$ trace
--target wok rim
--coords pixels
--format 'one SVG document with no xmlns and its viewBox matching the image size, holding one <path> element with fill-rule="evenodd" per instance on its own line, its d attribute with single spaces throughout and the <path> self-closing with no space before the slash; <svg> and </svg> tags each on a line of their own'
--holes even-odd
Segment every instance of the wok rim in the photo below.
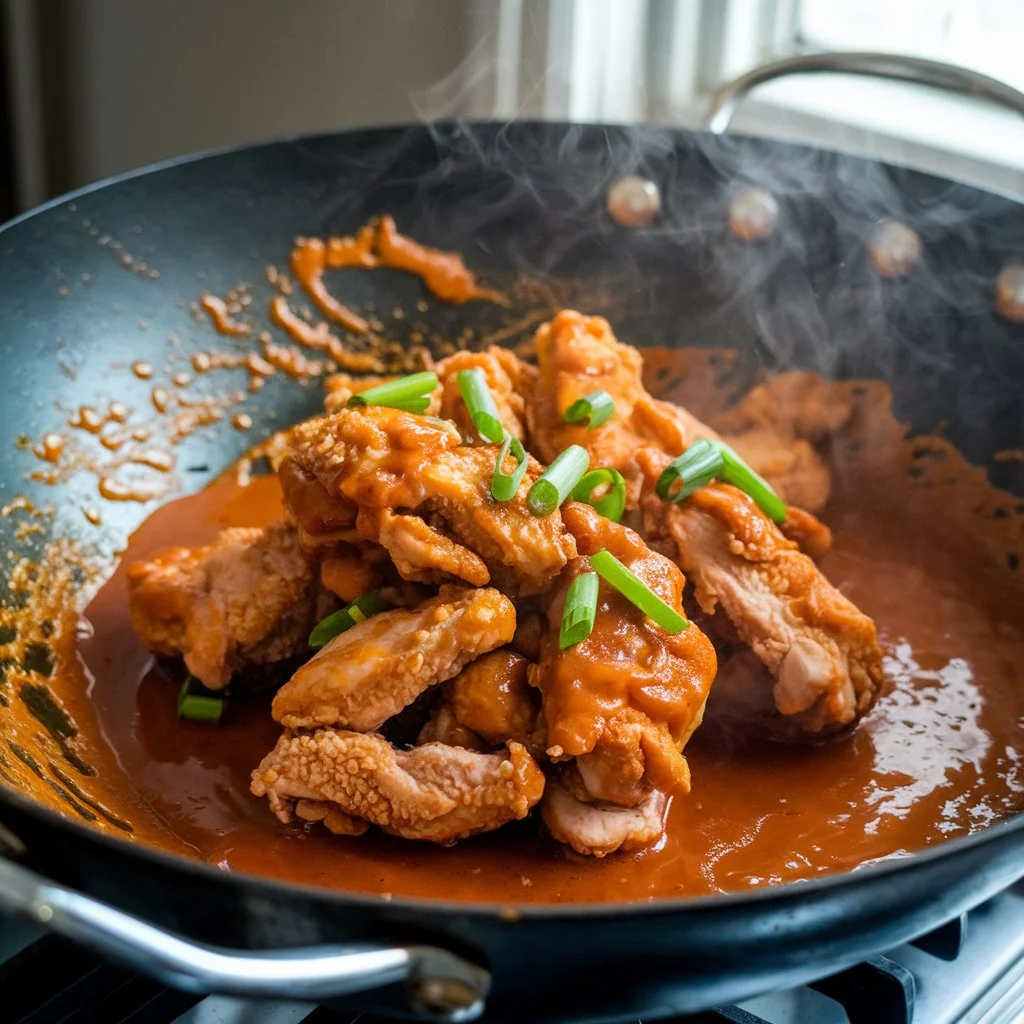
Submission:
<svg viewBox="0 0 1024 1024">
<path fill-rule="evenodd" d="M 390 909 L 416 911 L 433 917 L 454 915 L 479 919 L 496 919 L 510 925 L 529 920 L 603 919 L 627 916 L 690 915 L 739 907 L 768 905 L 837 891 L 865 880 L 886 878 L 955 856 L 1024 829 L 1024 809 L 968 835 L 942 841 L 908 854 L 898 854 L 848 870 L 832 872 L 816 877 L 741 891 L 695 896 L 655 897 L 598 902 L 485 902 L 433 899 L 395 895 L 387 900 L 382 895 L 313 885 L 235 870 L 224 871 L 200 859 L 168 852 L 155 846 L 100 830 L 63 814 L 0 782 L 0 804 L 8 804 L 51 829 L 69 832 L 85 842 L 142 859 L 160 870 L 179 872 L 242 890 L 258 885 L 281 898 L 298 896 L 340 907 L 355 906 L 371 910 Z M 430 130 L 424 122 L 355 126 L 341 130 L 301 133 L 216 147 L 160 160 L 115 174 L 55 197 L 0 224 L 0 238 L 34 218 L 86 196 L 143 177 L 209 159 L 286 145 L 322 141 L 373 132 L 401 133 L 411 129 Z M 842 160 L 863 162 L 952 184 L 1023 206 L 1024 199 L 971 183 L 853 153 L 771 137 L 729 132 L 728 137 L 742 142 L 830 154 Z M 514 120 L 462 119 L 434 122 L 432 128 L 515 126 L 527 127 L 643 130 L 654 129 L 675 135 L 719 138 L 705 130 L 655 123 L 578 122 L 535 119 Z M 33 866 L 30 850 L 27 865 Z"/>
</svg>

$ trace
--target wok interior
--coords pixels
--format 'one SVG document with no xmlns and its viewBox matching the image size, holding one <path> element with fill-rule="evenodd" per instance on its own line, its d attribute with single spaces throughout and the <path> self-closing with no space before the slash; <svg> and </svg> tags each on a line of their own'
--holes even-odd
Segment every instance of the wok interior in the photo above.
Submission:
<svg viewBox="0 0 1024 1024">
<path fill-rule="evenodd" d="M 928 432 L 945 420 L 951 439 L 978 463 L 1020 443 L 1019 329 L 992 316 L 969 281 L 967 298 L 957 298 L 959 255 L 944 267 L 942 254 L 959 252 L 966 236 L 988 265 L 1006 247 L 991 246 L 993 227 L 973 195 L 958 208 L 956 191 L 921 278 L 890 286 L 873 279 L 866 258 L 840 273 L 836 257 L 857 250 L 848 233 L 851 223 L 865 224 L 878 206 L 874 200 L 852 212 L 829 191 L 841 194 L 848 175 L 829 176 L 841 162 L 816 164 L 820 192 L 807 197 L 790 184 L 791 226 L 763 250 L 738 244 L 718 221 L 735 177 L 750 169 L 752 158 L 737 151 L 712 154 L 680 141 L 672 169 L 683 186 L 668 211 L 675 224 L 631 237 L 600 219 L 598 178 L 555 224 L 542 232 L 549 249 L 519 241 L 531 234 L 519 227 L 502 251 L 531 270 L 555 271 L 556 306 L 569 303 L 613 318 L 622 336 L 650 344 L 720 346 L 741 351 L 730 372 L 753 383 L 762 365 L 806 365 L 831 375 L 881 377 L 892 383 L 897 416 Z M 199 203 L 184 227 L 174 225 L 129 187 L 92 194 L 14 229 L 10 250 L 56 251 L 69 267 L 63 274 L 89 275 L 95 283 L 77 288 L 56 316 L 53 286 L 35 282 L 13 303 L 16 320 L 37 315 L 60 331 L 32 361 L 18 391 L 33 398 L 22 429 L 34 439 L 43 435 L 48 419 L 34 406 L 36 393 L 55 396 L 68 409 L 125 395 L 131 405 L 147 401 L 149 387 L 127 379 L 112 396 L 105 366 L 127 355 L 160 364 L 174 332 L 187 352 L 210 343 L 179 308 L 197 289 L 194 263 L 197 237 L 216 251 L 202 266 L 222 290 L 254 276 L 247 247 L 254 238 L 268 262 L 282 261 L 293 235 L 321 229 L 323 178 L 338 180 L 338 163 L 327 176 L 314 159 L 293 194 L 304 198 L 262 240 L 258 215 L 244 232 L 199 224 Z M 80 693 L 64 692 L 46 632 L 74 630 L 74 597 L 144 513 L 140 508 L 104 505 L 100 542 L 83 521 L 82 506 L 97 504 L 80 479 L 55 487 L 29 480 L 24 489 L 32 506 L 13 509 L 1 523 L 12 550 L 40 551 L 45 540 L 69 535 L 84 548 L 52 547 L 37 578 L 28 563 L 13 569 L 14 598 L 31 604 L 40 633 L 17 637 L 17 661 L 6 667 L 3 783 L 114 834 L 133 833 L 118 765 Z M 512 188 L 506 173 L 503 217 L 454 218 L 467 244 L 453 246 L 439 230 L 444 206 L 419 194 L 401 223 L 406 230 L 464 253 L 469 260 L 507 227 L 529 190 Z M 169 257 L 159 284 L 127 274 L 81 222 L 109 223 L 127 238 L 142 209 L 142 240 L 152 231 L 153 265 Z M 185 487 L 194 490 L 239 455 L 244 440 L 223 424 L 211 438 L 189 438 L 178 449 Z M 279 379 L 254 398 L 253 418 L 263 431 L 316 410 L 318 397 Z M 407 281 L 359 282 L 380 309 L 419 300 Z M 481 327 L 479 310 L 439 308 L 428 313 L 449 338 Z M 13 437 L 1 464 L 5 480 L 22 480 L 36 465 Z M 993 479 L 1014 490 L 1018 465 L 1010 460 L 991 463 Z M 903 212 L 927 205 L 931 195 L 925 187 L 919 195 L 898 193 Z M 513 325 L 520 310 L 487 310 L 494 329 Z M 55 368 L 65 356 L 75 359 L 81 348 L 75 380 Z M 290 177 L 266 152 L 267 179 Z M 253 173 L 244 163 L 221 170 L 221 180 Z M 169 194 L 181 193 L 175 170 L 162 172 Z M 241 202 L 248 212 L 267 209 L 263 195 Z M 15 533 L 20 522 L 39 522 L 43 531 Z M 770 178 L 787 166 L 782 158 L 762 170 Z M 256 281 L 253 301 L 265 301 L 270 289 Z M 51 501 L 57 506 L 54 518 L 33 514 Z M 353 224 L 350 208 L 327 217 Z M 1020 504 L 1009 501 L 1005 518 L 1020 517 Z M 359 190 L 357 181 L 340 191 L 349 198 Z M 202 165 L 177 169 L 186 180 Z M 533 308 L 551 313 L 551 296 Z M 363 203 L 383 200 L 368 187 Z M 484 173 L 475 167 L 466 177 L 479 182 Z M 601 227 L 580 227 L 586 216 Z M 965 324 L 963 303 L 975 314 Z M 697 213 L 686 205 L 700 195 Z M 15 399 L 11 381 L 4 402 Z"/>
</svg>

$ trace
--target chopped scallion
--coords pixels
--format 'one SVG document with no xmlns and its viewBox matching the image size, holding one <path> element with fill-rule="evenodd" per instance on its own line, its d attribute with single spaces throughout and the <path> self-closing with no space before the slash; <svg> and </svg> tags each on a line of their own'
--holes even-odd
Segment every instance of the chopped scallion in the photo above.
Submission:
<svg viewBox="0 0 1024 1024">
<path fill-rule="evenodd" d="M 728 483 L 745 492 L 776 523 L 784 522 L 788 508 L 765 480 L 758 474 L 726 443 L 709 439 L 700 439 L 689 446 L 687 450 L 664 469 L 656 485 L 657 494 L 664 500 L 679 502 L 715 479 Z"/>
<path fill-rule="evenodd" d="M 495 444 L 502 444 L 505 433 L 496 404 L 487 384 L 486 377 L 483 371 L 478 367 L 470 370 L 460 371 L 457 376 L 457 383 L 474 425 L 481 438 Z"/>
<path fill-rule="evenodd" d="M 430 394 L 438 385 L 438 378 L 435 373 L 428 371 L 411 374 L 352 395 L 346 403 L 348 407 L 377 406 L 384 406 L 402 409 L 406 411 L 421 412 L 429 406 Z"/>
<path fill-rule="evenodd" d="M 560 453 L 535 482 L 530 489 L 527 496 L 527 505 L 533 514 L 542 517 L 550 516 L 572 493 L 588 469 L 589 463 L 589 454 L 581 445 L 571 445 Z"/>
<path fill-rule="evenodd" d="M 375 614 L 386 609 L 387 605 L 378 591 L 374 590 L 362 596 L 350 604 L 322 620 L 311 632 L 308 641 L 310 647 L 318 648 L 323 646 L 338 635 Z"/>
<path fill-rule="evenodd" d="M 516 494 L 527 469 L 528 460 L 525 450 L 519 439 L 510 434 L 506 433 L 496 460 L 491 487 L 491 493 L 494 499 L 500 502 L 510 501 Z M 511 453 L 518 464 L 512 474 L 506 474 L 504 470 L 505 459 Z"/>
<path fill-rule="evenodd" d="M 584 425 L 592 430 L 604 424 L 612 415 L 615 409 L 613 397 L 606 391 L 597 389 L 571 404 L 565 412 L 563 418 L 565 422 Z"/>
<path fill-rule="evenodd" d="M 624 478 L 617 470 L 609 468 L 601 468 L 592 470 L 584 475 L 572 493 L 573 499 L 590 505 L 603 516 L 615 522 L 619 522 L 624 512 L 626 503 L 626 488 Z M 596 499 L 591 496 L 599 488 L 607 488 L 606 493 Z"/>
<path fill-rule="evenodd" d="M 605 548 L 589 557 L 590 564 L 597 574 L 655 622 L 669 633 L 677 634 L 689 626 L 687 619 L 663 600 L 642 580 Z"/>
<path fill-rule="evenodd" d="M 564 650 L 585 640 L 592 631 L 596 614 L 599 586 L 599 578 L 595 572 L 586 572 L 574 578 L 567 591 L 561 622 L 559 636 L 559 649 Z"/>
<path fill-rule="evenodd" d="M 207 690 L 190 674 L 186 677 L 179 694 L 177 708 L 178 716 L 182 719 L 212 723 L 219 723 L 225 704 L 225 699 L 214 691 Z"/>
</svg>

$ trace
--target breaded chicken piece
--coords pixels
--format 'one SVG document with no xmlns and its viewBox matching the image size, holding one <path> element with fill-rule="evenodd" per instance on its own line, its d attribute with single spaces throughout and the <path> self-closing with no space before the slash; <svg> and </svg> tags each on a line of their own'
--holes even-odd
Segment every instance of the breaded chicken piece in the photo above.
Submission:
<svg viewBox="0 0 1024 1024">
<path fill-rule="evenodd" d="M 486 654 L 467 665 L 458 675 L 444 684 L 442 700 L 420 733 L 419 743 L 435 740 L 477 749 L 503 746 L 507 740 L 514 739 L 530 747 L 533 742 L 539 711 L 539 696 L 528 682 L 529 661 L 510 649 L 503 649 Z"/>
<path fill-rule="evenodd" d="M 565 309 L 535 333 L 539 376 L 527 399 L 526 416 L 532 448 L 542 459 L 550 460 L 569 444 L 579 443 L 590 451 L 591 465 L 617 467 L 631 485 L 631 498 L 635 501 L 640 483 L 635 461 L 637 451 L 651 446 L 675 458 L 697 439 L 722 440 L 721 434 L 678 405 L 654 399 L 642 383 L 643 360 L 639 350 L 618 342 L 606 320 Z M 770 483 L 784 500 L 815 510 L 827 501 L 830 482 L 827 468 L 811 444 L 783 426 L 784 408 L 771 419 L 764 410 L 770 399 L 755 399 L 758 415 L 742 416 L 738 411 L 730 421 L 727 440 L 746 461 Z M 576 400 L 597 389 L 606 390 L 615 400 L 615 413 L 605 424 L 593 431 L 563 422 L 563 413 Z"/>
<path fill-rule="evenodd" d="M 477 656 L 506 644 L 515 631 L 515 609 L 511 602 L 495 589 L 468 589 L 445 586 L 439 595 L 411 610 L 399 609 L 378 613 L 333 638 L 278 691 L 272 705 L 273 718 L 289 728 L 312 728 L 325 725 L 335 725 L 361 732 L 373 731 L 416 699 L 426 689 L 452 677 Z"/>
<path fill-rule="evenodd" d="M 306 812 L 320 813 L 324 802 L 341 811 L 342 832 L 353 818 L 374 824 L 393 835 L 447 844 L 477 833 L 493 830 L 509 821 L 524 818 L 543 793 L 545 776 L 523 745 L 511 741 L 506 752 L 484 754 L 433 742 L 407 751 L 397 750 L 379 735 L 322 729 L 298 735 L 286 732 L 253 773 L 251 790 L 255 796 L 268 796 L 272 811 L 285 823 L 293 819 L 296 801 L 313 801 L 315 806 L 305 805 Z"/>
<path fill-rule="evenodd" d="M 435 584 L 455 577 L 478 586 L 490 583 L 515 596 L 544 592 L 576 549 L 557 512 L 549 517 L 535 517 L 526 507 L 526 492 L 541 470 L 533 459 L 517 494 L 509 502 L 496 502 L 489 492 L 499 447 L 466 445 L 453 425 L 389 408 L 350 409 L 299 425 L 294 432 L 292 453 L 279 470 L 286 505 L 297 520 L 304 545 L 311 549 L 341 541 L 377 543 L 388 551 L 404 579 Z"/>
<path fill-rule="evenodd" d="M 651 490 L 644 493 L 643 505 L 648 535 L 662 534 L 675 545 L 679 561 L 694 585 L 697 600 L 704 613 L 724 612 L 740 637 L 769 669 L 775 680 L 774 693 L 777 710 L 793 719 L 808 733 L 821 734 L 848 726 L 871 709 L 882 688 L 882 657 L 874 622 L 853 605 L 744 493 L 726 484 L 716 484 L 700 489 L 680 504 L 663 503 Z M 653 480 L 659 470 L 656 461 L 650 475 Z"/>
<path fill-rule="evenodd" d="M 144 645 L 161 656 L 182 656 L 190 673 L 211 690 L 225 687 L 235 673 L 248 665 L 263 665 L 285 660 L 307 650 L 307 637 L 315 622 L 333 606 L 318 584 L 315 568 L 302 552 L 294 525 L 282 523 L 264 529 L 242 528 L 224 530 L 213 544 L 193 549 L 171 548 L 146 561 L 135 562 L 128 567 L 129 606 L 133 627 Z"/>
<path fill-rule="evenodd" d="M 458 352 L 439 362 L 436 369 L 441 385 L 440 415 L 455 422 L 467 443 L 477 444 L 481 442 L 467 410 L 458 385 L 458 374 L 462 371 L 480 369 L 483 373 L 498 410 L 501 422 L 505 430 L 521 440 L 524 438 L 524 401 L 520 385 L 525 375 L 535 371 L 517 358 L 510 350 L 494 346 L 480 352 Z"/>
<path fill-rule="evenodd" d="M 689 770 L 681 749 L 699 723 L 716 668 L 716 655 L 710 642 L 694 623 L 674 636 L 663 629 L 602 580 L 593 630 L 585 640 L 565 650 L 559 650 L 559 631 L 566 592 L 573 578 L 590 569 L 586 556 L 607 549 L 667 603 L 680 612 L 684 577 L 669 559 L 651 550 L 634 531 L 608 520 L 586 505 L 571 502 L 562 510 L 567 525 L 574 534 L 580 554 L 563 573 L 548 608 L 549 630 L 542 640 L 540 662 L 531 672 L 531 681 L 541 692 L 547 732 L 547 755 L 555 762 L 574 758 L 590 798 L 635 807 L 654 789 L 686 793 L 689 789 Z"/>
</svg>

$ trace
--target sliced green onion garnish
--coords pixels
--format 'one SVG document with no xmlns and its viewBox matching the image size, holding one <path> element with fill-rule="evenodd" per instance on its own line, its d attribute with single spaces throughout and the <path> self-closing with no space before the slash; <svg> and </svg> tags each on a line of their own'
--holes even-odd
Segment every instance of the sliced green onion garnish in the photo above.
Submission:
<svg viewBox="0 0 1024 1024">
<path fill-rule="evenodd" d="M 190 674 L 186 677 L 179 694 L 177 709 L 179 718 L 188 720 L 215 723 L 219 722 L 225 705 L 225 699 L 214 691 L 207 690 Z"/>
<path fill-rule="evenodd" d="M 668 632 L 676 634 L 688 627 L 689 621 L 653 592 L 646 583 L 633 573 L 605 548 L 589 557 L 590 564 L 597 574 L 660 626 Z"/>
<path fill-rule="evenodd" d="M 388 607 L 378 591 L 373 590 L 345 607 L 322 620 L 311 632 L 308 641 L 310 647 L 318 648 L 323 646 L 336 636 L 375 614 L 384 610 Z"/>
<path fill-rule="evenodd" d="M 426 395 L 421 398 L 404 401 L 400 403 L 394 403 L 391 407 L 403 411 L 419 414 L 423 413 L 429 407 L 431 400 L 430 396 Z"/>
<path fill-rule="evenodd" d="M 527 496 L 527 505 L 533 514 L 543 517 L 551 515 L 571 494 L 586 472 L 589 465 L 589 455 L 581 445 L 570 445 L 546 468 L 530 489 Z"/>
<path fill-rule="evenodd" d="M 617 470 L 609 468 L 599 468 L 586 473 L 572 492 L 573 499 L 590 505 L 603 516 L 615 522 L 619 522 L 624 512 L 626 503 L 626 487 L 624 479 Z M 608 488 L 607 493 L 596 499 L 592 499 L 593 492 L 602 487 Z"/>
<path fill-rule="evenodd" d="M 422 408 L 408 409 L 406 411 L 421 411 L 428 406 L 430 393 L 438 386 L 438 376 L 429 370 L 405 376 L 351 396 L 346 403 L 348 407 L 375 406 L 385 406 L 399 408 L 406 408 L 410 402 L 418 404 L 423 401 Z"/>
<path fill-rule="evenodd" d="M 487 384 L 485 373 L 479 367 L 457 373 L 457 383 L 474 425 L 481 437 L 485 440 L 495 444 L 502 443 L 505 433 L 496 404 Z"/>
<path fill-rule="evenodd" d="M 500 502 L 510 501 L 516 494 L 527 469 L 528 459 L 524 448 L 521 442 L 511 434 L 506 433 L 496 460 L 491 487 L 491 493 L 494 499 Z M 516 469 L 510 474 L 504 473 L 504 462 L 510 451 L 517 464 Z"/>
<path fill-rule="evenodd" d="M 586 426 L 592 430 L 602 425 L 612 416 L 615 407 L 613 397 L 605 390 L 596 390 L 571 404 L 565 412 L 563 418 L 566 423 L 578 423 Z"/>
<path fill-rule="evenodd" d="M 567 591 L 560 627 L 559 640 L 559 649 L 564 650 L 581 642 L 589 636 L 593 628 L 597 607 L 599 584 L 598 575 L 594 572 L 586 572 L 574 578 Z"/>
<path fill-rule="evenodd" d="M 686 451 L 665 468 L 656 485 L 656 491 L 661 499 L 679 502 L 714 479 L 726 482 L 745 492 L 776 524 L 785 521 L 787 508 L 768 483 L 758 474 L 726 443 L 702 438 L 690 445 Z"/>
</svg>

